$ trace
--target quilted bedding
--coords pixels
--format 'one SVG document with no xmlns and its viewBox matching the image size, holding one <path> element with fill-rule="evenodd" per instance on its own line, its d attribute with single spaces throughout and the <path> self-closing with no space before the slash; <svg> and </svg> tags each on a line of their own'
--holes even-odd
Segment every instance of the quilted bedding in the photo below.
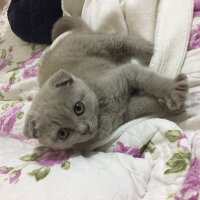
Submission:
<svg viewBox="0 0 200 200">
<path fill-rule="evenodd" d="M 6 200 L 54 200 L 134 200 L 140 199 L 149 200 L 168 200 L 172 199 L 179 200 L 187 199 L 198 200 L 199 196 L 200 182 L 200 116 L 198 112 L 200 108 L 199 84 L 200 76 L 198 71 L 200 48 L 199 31 L 200 23 L 200 1 L 195 0 L 194 18 L 188 50 L 182 71 L 188 74 L 191 85 L 187 111 L 183 115 L 170 119 L 174 122 L 164 119 L 154 118 L 150 116 L 135 120 L 126 124 L 115 131 L 104 145 L 105 152 L 96 152 L 87 157 L 75 154 L 72 150 L 57 151 L 40 146 L 36 140 L 27 140 L 22 134 L 24 119 L 34 97 L 38 90 L 37 75 L 42 57 L 47 46 L 29 44 L 22 41 L 14 35 L 10 29 L 6 15 L 9 3 L 4 7 L 0 17 L 0 198 Z M 152 35 L 146 35 L 150 40 Z"/>
</svg>

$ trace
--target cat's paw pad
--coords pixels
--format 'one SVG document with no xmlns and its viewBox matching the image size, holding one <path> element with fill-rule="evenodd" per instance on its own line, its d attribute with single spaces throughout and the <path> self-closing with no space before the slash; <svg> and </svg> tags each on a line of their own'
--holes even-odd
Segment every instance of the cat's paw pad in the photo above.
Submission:
<svg viewBox="0 0 200 200">
<path fill-rule="evenodd" d="M 187 76 L 184 74 L 180 74 L 175 78 L 174 82 L 173 87 L 169 95 L 169 96 L 164 97 L 168 108 L 172 111 L 181 110 L 183 110 L 185 106 L 185 103 L 188 92 L 188 85 Z"/>
</svg>

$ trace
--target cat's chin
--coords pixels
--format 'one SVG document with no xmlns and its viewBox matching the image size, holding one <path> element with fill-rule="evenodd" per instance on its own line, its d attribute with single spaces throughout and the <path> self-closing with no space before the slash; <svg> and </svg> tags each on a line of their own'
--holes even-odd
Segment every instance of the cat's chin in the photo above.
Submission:
<svg viewBox="0 0 200 200">
<path fill-rule="evenodd" d="M 83 141 L 79 143 L 74 144 L 71 148 L 75 150 L 76 151 L 83 152 L 87 151 L 91 151 L 90 147 L 93 143 L 96 135 L 94 132 L 92 135 L 92 137 L 88 138 L 88 140 Z"/>
</svg>

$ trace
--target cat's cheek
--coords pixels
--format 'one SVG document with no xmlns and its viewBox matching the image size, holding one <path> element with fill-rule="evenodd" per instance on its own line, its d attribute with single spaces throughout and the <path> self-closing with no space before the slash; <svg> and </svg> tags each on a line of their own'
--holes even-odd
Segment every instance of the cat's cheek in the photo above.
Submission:
<svg viewBox="0 0 200 200">
<path fill-rule="evenodd" d="M 96 134 L 98 127 L 98 121 L 97 116 L 96 116 L 91 123 L 90 127 L 92 134 Z"/>
<path fill-rule="evenodd" d="M 39 140 L 40 145 L 48 147 L 53 147 L 54 146 L 53 143 L 55 142 L 51 141 L 53 140 L 47 137 L 43 138 L 45 137 L 38 137 L 38 142 Z"/>
</svg>

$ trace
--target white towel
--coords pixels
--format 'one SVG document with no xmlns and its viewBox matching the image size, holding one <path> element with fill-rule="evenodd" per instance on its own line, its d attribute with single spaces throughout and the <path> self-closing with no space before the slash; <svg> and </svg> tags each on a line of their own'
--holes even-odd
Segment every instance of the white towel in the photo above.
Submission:
<svg viewBox="0 0 200 200">
<path fill-rule="evenodd" d="M 155 53 L 153 57 L 152 61 L 150 65 L 150 69 L 168 77 L 173 77 L 181 71 L 187 51 L 192 23 L 193 14 L 193 10 L 194 0 L 161 0 L 158 9 L 158 13 L 156 26 L 155 39 Z"/>
</svg>

